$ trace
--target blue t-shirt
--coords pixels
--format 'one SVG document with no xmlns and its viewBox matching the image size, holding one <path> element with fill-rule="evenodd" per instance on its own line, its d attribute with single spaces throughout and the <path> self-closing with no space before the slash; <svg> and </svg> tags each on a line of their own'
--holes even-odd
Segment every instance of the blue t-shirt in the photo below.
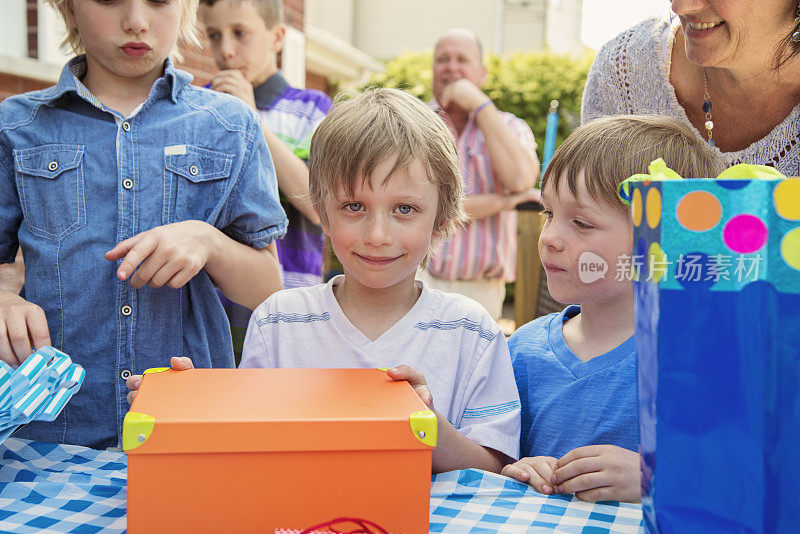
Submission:
<svg viewBox="0 0 800 534">
<path fill-rule="evenodd" d="M 80 56 L 66 64 L 57 86 L 8 98 L 0 104 L 0 262 L 13 261 L 19 244 L 25 257 L 26 298 L 45 310 L 52 343 L 87 370 L 83 386 L 53 423 L 33 422 L 16 433 L 23 438 L 104 448 L 117 445 L 127 408 L 125 379 L 150 367 L 168 366 L 170 356 L 190 356 L 197 367 L 233 367 L 233 355 L 229 326 L 209 275 L 203 269 L 180 289 L 144 287 L 137 290 L 116 278 L 117 262 L 106 261 L 102 255 L 118 242 L 158 226 L 186 220 L 203 220 L 244 245 L 260 249 L 286 233 L 287 220 L 279 203 L 277 180 L 258 116 L 237 98 L 189 85 L 191 75 L 173 67 L 170 59 L 139 110 L 127 117 L 106 107 L 79 82 L 86 70 L 86 57 Z"/>
<path fill-rule="evenodd" d="M 571 450 L 582 446 L 602 444 L 610 444 L 638 452 L 639 434 L 637 403 L 637 374 L 635 344 L 632 337 L 610 351 L 584 362 L 575 355 L 565 341 L 562 328 L 565 321 L 579 313 L 580 306 L 570 306 L 561 312 L 541 317 L 521 327 L 509 338 L 509 346 L 521 402 L 521 456 L 550 456 L 559 458 Z"/>
</svg>

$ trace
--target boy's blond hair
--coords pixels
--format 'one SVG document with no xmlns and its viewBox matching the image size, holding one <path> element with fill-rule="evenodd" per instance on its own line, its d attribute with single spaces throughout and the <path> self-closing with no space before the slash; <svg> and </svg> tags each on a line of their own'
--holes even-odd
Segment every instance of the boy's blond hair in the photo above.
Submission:
<svg viewBox="0 0 800 534">
<path fill-rule="evenodd" d="M 327 221 L 324 209 L 325 198 L 336 197 L 337 192 L 343 191 L 352 196 L 357 185 L 369 185 L 369 176 L 379 164 L 396 155 L 397 159 L 386 180 L 396 172 L 406 169 L 417 159 L 421 162 L 431 182 L 437 185 L 439 194 L 435 227 L 446 239 L 465 219 L 463 204 L 463 183 L 461 178 L 459 160 L 453 135 L 442 120 L 426 105 L 416 98 L 399 90 L 382 88 L 368 90 L 346 101 L 338 94 L 333 108 L 315 131 L 310 145 L 309 166 L 311 200 L 323 221 Z"/>
<path fill-rule="evenodd" d="M 176 48 L 169 54 L 178 61 L 182 59 L 181 55 L 178 51 L 178 46 L 186 45 L 199 47 L 200 43 L 196 23 L 198 0 L 179 0 L 182 4 L 181 18 L 178 38 Z M 80 54 L 86 52 L 81 39 L 76 28 L 71 28 L 71 8 L 72 0 L 43 0 L 58 12 L 63 20 L 67 29 L 66 34 L 61 43 L 61 48 L 68 53 Z"/>
<path fill-rule="evenodd" d="M 282 0 L 237 0 L 240 2 L 247 2 L 251 3 L 269 30 L 278 24 L 282 24 L 284 20 L 283 7 Z M 200 4 L 212 7 L 218 0 L 200 0 Z"/>
<path fill-rule="evenodd" d="M 655 159 L 662 158 L 668 166 L 684 178 L 716 177 L 723 168 L 720 160 L 696 134 L 691 127 L 670 117 L 650 115 L 622 115 L 596 119 L 577 128 L 556 151 L 547 168 L 541 184 L 542 190 L 551 180 L 556 194 L 564 176 L 572 195 L 578 196 L 578 180 L 582 171 L 588 193 L 595 201 L 614 206 L 621 210 L 629 209 L 618 197 L 618 188 L 620 183 L 634 174 L 647 173 L 649 164 Z"/>
</svg>

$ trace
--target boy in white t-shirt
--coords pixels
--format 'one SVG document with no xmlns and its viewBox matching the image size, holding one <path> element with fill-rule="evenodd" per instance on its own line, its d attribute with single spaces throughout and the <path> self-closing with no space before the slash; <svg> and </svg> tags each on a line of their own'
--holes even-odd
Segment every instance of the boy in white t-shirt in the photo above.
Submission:
<svg viewBox="0 0 800 534">
<path fill-rule="evenodd" d="M 396 380 L 408 380 L 426 404 L 438 414 L 438 444 L 433 453 L 433 472 L 473 467 L 498 472 L 509 459 L 518 457 L 520 422 L 519 400 L 506 341 L 497 324 L 477 302 L 462 296 L 434 290 L 414 278 L 418 267 L 425 262 L 432 245 L 449 234 L 463 220 L 463 193 L 455 141 L 443 122 L 423 103 L 402 91 L 379 88 L 337 103 L 312 137 L 309 162 L 311 199 L 345 273 L 322 285 L 279 291 L 262 303 L 252 315 L 243 347 L 242 368 L 389 368 L 388 375 Z M 192 363 L 186 358 L 173 360 L 173 368 L 188 368 Z M 137 389 L 139 377 L 129 379 L 130 388 Z"/>
</svg>

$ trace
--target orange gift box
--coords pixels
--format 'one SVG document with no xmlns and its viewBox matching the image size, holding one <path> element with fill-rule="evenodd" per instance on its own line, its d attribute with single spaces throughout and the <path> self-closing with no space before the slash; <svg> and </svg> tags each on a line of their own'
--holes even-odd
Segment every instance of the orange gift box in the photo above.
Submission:
<svg viewBox="0 0 800 534">
<path fill-rule="evenodd" d="M 372 369 L 196 369 L 146 373 L 123 426 L 123 445 L 128 457 L 128 531 L 134 534 L 141 532 L 270 532 L 279 527 L 300 529 L 342 516 L 366 519 L 395 534 L 428 532 L 431 465 L 431 453 L 436 441 L 436 418 L 406 382 L 391 380 L 383 371 Z"/>
</svg>

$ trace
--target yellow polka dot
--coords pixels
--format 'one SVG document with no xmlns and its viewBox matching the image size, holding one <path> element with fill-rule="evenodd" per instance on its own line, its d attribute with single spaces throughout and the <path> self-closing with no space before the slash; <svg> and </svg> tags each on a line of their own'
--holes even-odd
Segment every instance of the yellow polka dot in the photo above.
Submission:
<svg viewBox="0 0 800 534">
<path fill-rule="evenodd" d="M 782 257 L 787 264 L 795 269 L 800 270 L 800 228 L 796 228 L 785 235 L 781 242 L 780 248 Z"/>
<path fill-rule="evenodd" d="M 666 273 L 668 268 L 666 256 L 659 244 L 654 242 L 650 246 L 648 252 L 648 267 L 649 265 L 648 280 L 658 283 Z"/>
<path fill-rule="evenodd" d="M 642 219 L 642 200 L 641 193 L 639 188 L 635 188 L 632 196 L 631 205 L 631 215 L 634 226 L 637 227 L 641 225 Z"/>
<path fill-rule="evenodd" d="M 646 207 L 645 212 L 648 225 L 652 228 L 656 228 L 660 222 L 661 218 L 662 205 L 661 204 L 661 197 L 657 188 L 653 187 L 648 190 L 646 197 Z"/>
<path fill-rule="evenodd" d="M 775 208 L 779 216 L 785 219 L 792 220 L 800 220 L 800 178 L 783 179 L 774 189 L 773 194 Z"/>
</svg>

